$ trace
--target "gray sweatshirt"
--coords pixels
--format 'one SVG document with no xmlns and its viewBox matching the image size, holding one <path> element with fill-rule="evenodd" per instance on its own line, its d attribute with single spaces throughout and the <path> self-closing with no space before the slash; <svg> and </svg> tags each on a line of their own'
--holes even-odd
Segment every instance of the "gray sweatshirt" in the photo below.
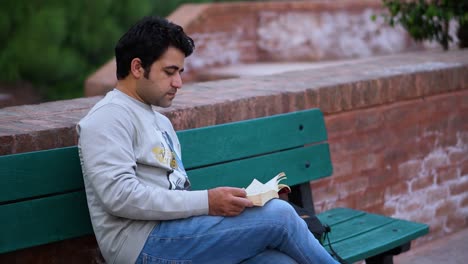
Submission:
<svg viewBox="0 0 468 264">
<path fill-rule="evenodd" d="M 130 97 L 115 88 L 92 108 L 77 126 L 79 137 L 79 149 L 88 205 L 92 224 L 102 255 L 108 263 L 134 263 L 143 247 L 149 234 L 159 221 L 191 217 L 208 213 L 208 191 L 188 191 L 189 182 L 177 159 L 181 156 L 180 145 L 176 134 L 170 121 L 150 106 Z"/>
</svg>

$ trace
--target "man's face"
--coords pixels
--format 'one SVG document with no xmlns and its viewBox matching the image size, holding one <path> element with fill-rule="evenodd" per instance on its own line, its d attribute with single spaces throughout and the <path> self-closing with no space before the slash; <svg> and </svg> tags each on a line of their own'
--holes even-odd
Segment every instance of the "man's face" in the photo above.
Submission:
<svg viewBox="0 0 468 264">
<path fill-rule="evenodd" d="M 182 87 L 181 73 L 183 72 L 184 68 L 183 69 L 185 57 L 184 53 L 178 49 L 170 46 L 167 51 L 157 60 L 151 65 L 149 74 L 147 78 L 143 76 L 137 80 L 137 84 L 136 91 L 139 97 L 145 102 L 152 105 L 163 107 L 167 107 L 171 106 L 173 98 L 174 99 L 178 89 Z"/>
</svg>

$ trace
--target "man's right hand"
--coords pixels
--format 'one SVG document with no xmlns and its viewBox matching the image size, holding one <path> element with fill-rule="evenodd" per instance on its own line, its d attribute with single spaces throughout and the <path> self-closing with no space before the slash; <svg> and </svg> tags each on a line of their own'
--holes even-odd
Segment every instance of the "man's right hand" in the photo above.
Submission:
<svg viewBox="0 0 468 264">
<path fill-rule="evenodd" d="M 238 215 L 243 212 L 246 207 L 252 207 L 253 203 L 246 198 L 246 193 L 244 189 L 231 187 L 219 187 L 212 189 L 208 190 L 209 210 L 209 215 L 218 216 L 234 216 Z"/>
</svg>

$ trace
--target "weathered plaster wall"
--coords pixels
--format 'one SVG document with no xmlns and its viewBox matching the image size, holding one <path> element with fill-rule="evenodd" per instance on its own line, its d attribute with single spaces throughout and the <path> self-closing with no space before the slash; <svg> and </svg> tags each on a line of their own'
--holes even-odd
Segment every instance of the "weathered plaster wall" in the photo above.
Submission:
<svg viewBox="0 0 468 264">
<path fill-rule="evenodd" d="M 209 74 L 209 70 L 217 67 L 242 63 L 281 61 L 317 61 L 356 58 L 426 49 L 425 45 L 417 44 L 411 40 L 404 30 L 386 25 L 382 18 L 372 21 L 371 16 L 383 13 L 380 0 L 342 0 L 338 1 L 294 1 L 248 2 L 183 5 L 167 18 L 181 25 L 196 42 L 196 52 L 186 60 L 185 81 L 205 80 Z M 85 86 L 85 96 L 101 95 L 115 86 L 115 62 L 112 60 L 87 79 Z"/>
</svg>

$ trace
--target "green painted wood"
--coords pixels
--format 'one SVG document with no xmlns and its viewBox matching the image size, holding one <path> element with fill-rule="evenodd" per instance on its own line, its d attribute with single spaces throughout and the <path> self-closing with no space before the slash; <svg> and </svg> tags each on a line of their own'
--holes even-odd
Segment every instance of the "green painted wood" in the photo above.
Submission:
<svg viewBox="0 0 468 264">
<path fill-rule="evenodd" d="M 323 141 L 327 139 L 327 134 L 322 114 L 319 109 L 307 110 L 248 120 L 195 129 L 187 130 L 178 132 L 179 139 L 181 143 L 183 160 L 186 168 L 190 168 L 199 167 L 242 158 L 263 154 Z"/>
<path fill-rule="evenodd" d="M 94 234 L 91 225 L 84 191 L 80 191 L 56 196 L 9 204 L 0 206 L 0 217 L 1 221 L 0 230 L 0 253 L 8 252 L 14 250 L 57 241 L 89 234 Z"/>
<path fill-rule="evenodd" d="M 391 218 L 385 216 L 373 214 L 367 214 L 365 213 L 359 216 L 346 220 L 348 221 L 341 222 L 331 226 L 332 233 L 331 231 L 329 235 L 331 243 L 336 243 L 368 232 L 381 227 L 390 223 L 395 220 Z"/>
<path fill-rule="evenodd" d="M 419 223 L 396 219 L 392 218 L 392 221 L 389 223 L 350 238 L 334 243 L 332 242 L 333 249 L 344 259 L 351 263 L 357 261 L 365 259 L 369 257 L 374 256 L 409 242 L 428 233 L 429 229 L 428 225 Z M 329 245 L 325 247 L 330 251 Z"/>
<path fill-rule="evenodd" d="M 0 204 L 11 201 L 32 197 L 75 190 L 83 188 L 83 181 L 77 147 L 70 147 L 32 152 L 21 154 L 16 154 L 0 156 L 0 185 L 3 189 L 0 193 Z"/>
<path fill-rule="evenodd" d="M 294 149 L 246 159 L 216 165 L 187 171 L 194 190 L 212 188 L 218 186 L 224 186 L 247 187 L 250 182 L 255 178 L 262 182 L 266 182 L 280 172 L 285 172 L 288 178 L 283 182 L 289 185 L 295 185 L 331 175 L 332 171 L 332 167 L 327 143 L 325 143 L 302 148 Z"/>
<path fill-rule="evenodd" d="M 330 226 L 333 226 L 342 222 L 345 222 L 357 217 L 367 214 L 365 212 L 351 209 L 349 208 L 334 208 L 316 215 L 318 216 L 317 217 L 322 223 L 327 224 Z"/>
</svg>

